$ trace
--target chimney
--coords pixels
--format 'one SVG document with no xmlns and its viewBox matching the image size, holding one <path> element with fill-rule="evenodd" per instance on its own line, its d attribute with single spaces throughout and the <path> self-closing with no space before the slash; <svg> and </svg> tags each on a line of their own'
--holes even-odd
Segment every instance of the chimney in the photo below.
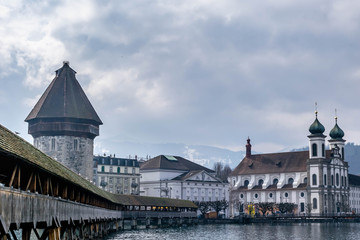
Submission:
<svg viewBox="0 0 360 240">
<path fill-rule="evenodd" d="M 251 155 L 251 147 L 250 140 L 249 136 L 247 140 L 246 151 L 246 157 L 250 157 Z"/>
</svg>

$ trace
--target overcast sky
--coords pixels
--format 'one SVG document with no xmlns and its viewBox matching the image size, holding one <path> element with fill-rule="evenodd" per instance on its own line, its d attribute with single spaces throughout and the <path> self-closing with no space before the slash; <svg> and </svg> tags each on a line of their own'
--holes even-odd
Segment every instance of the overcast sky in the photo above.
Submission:
<svg viewBox="0 0 360 240">
<path fill-rule="evenodd" d="M 207 1 L 203 0 L 161 1 L 10 1 L 2 0 L 0 6 L 0 123 L 32 143 L 32 138 L 27 132 L 27 125 L 24 120 L 55 75 L 54 71 L 61 67 L 64 60 L 70 61 L 70 65 L 77 73 L 77 78 L 103 122 L 95 144 L 106 152 L 106 141 L 118 141 L 121 148 L 121 141 L 145 143 L 178 143 L 208 145 L 243 151 L 247 136 L 251 138 L 254 152 L 274 152 L 308 145 L 308 128 L 314 120 L 315 102 L 318 102 L 319 119 L 325 127 L 327 136 L 334 125 L 334 108 L 338 109 L 339 125 L 345 132 L 345 139 L 349 142 L 360 143 L 360 110 L 359 106 L 360 80 L 360 0 L 314 0 L 292 1 L 286 0 L 254 1 Z"/>
</svg>

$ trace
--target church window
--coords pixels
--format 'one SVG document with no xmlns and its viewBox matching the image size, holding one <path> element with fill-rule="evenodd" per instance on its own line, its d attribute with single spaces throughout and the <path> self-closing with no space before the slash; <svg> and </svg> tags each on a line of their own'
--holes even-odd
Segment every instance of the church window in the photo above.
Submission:
<svg viewBox="0 0 360 240">
<path fill-rule="evenodd" d="M 345 181 L 344 186 L 347 187 L 347 177 L 345 175 L 344 179 L 345 177 Z"/>
<path fill-rule="evenodd" d="M 276 177 L 274 180 L 273 178 L 273 182 L 274 186 L 276 184 L 278 184 L 278 179 Z"/>
<path fill-rule="evenodd" d="M 294 179 L 293 178 L 289 178 L 288 180 L 288 184 L 293 184 L 294 183 Z"/>
<path fill-rule="evenodd" d="M 331 175 L 331 185 L 334 185 L 334 177 L 335 176 Z"/>
<path fill-rule="evenodd" d="M 247 180 L 244 181 L 244 186 L 248 187 L 247 186 L 249 185 L 249 181 Z"/>
<path fill-rule="evenodd" d="M 288 198 L 289 195 L 286 191 L 284 194 L 285 198 Z"/>
<path fill-rule="evenodd" d="M 336 186 L 339 186 L 339 175 L 340 174 L 336 173 Z"/>
<path fill-rule="evenodd" d="M 52 138 L 51 141 L 51 150 L 54 151 L 55 149 L 55 138 Z"/>
<path fill-rule="evenodd" d="M 312 185 L 317 185 L 317 178 L 316 174 L 313 174 L 312 177 Z"/>
<path fill-rule="evenodd" d="M 257 199 L 258 198 L 258 194 L 257 193 L 253 196 Z"/>
<path fill-rule="evenodd" d="M 240 198 L 243 199 L 244 195 L 242 194 L 240 194 Z"/>
<path fill-rule="evenodd" d="M 317 209 L 317 198 L 313 198 L 313 209 Z"/>
<path fill-rule="evenodd" d="M 328 175 L 324 174 L 324 185 L 327 185 L 327 176 Z"/>
<path fill-rule="evenodd" d="M 317 145 L 318 144 L 314 143 L 312 145 L 312 156 L 315 157 L 317 156 Z"/>
<path fill-rule="evenodd" d="M 305 183 L 307 183 L 307 177 L 305 177 L 303 181 Z"/>
<path fill-rule="evenodd" d="M 322 144 L 322 157 L 326 156 L 325 155 L 325 146 L 326 145 Z"/>
<path fill-rule="evenodd" d="M 341 151 L 342 155 L 341 156 L 343 160 L 344 158 L 344 148 L 342 148 Z"/>
<path fill-rule="evenodd" d="M 269 193 L 269 198 L 272 198 L 273 197 L 273 193 Z"/>
<path fill-rule="evenodd" d="M 341 186 L 344 186 L 344 178 L 345 177 L 341 176 Z"/>
<path fill-rule="evenodd" d="M 78 140 L 76 139 L 74 139 L 74 150 L 77 151 L 78 149 Z"/>
<path fill-rule="evenodd" d="M 262 186 L 264 182 L 261 178 L 258 182 L 258 185 L 261 186 Z"/>
<path fill-rule="evenodd" d="M 304 192 L 301 192 L 300 195 L 302 197 L 306 196 L 305 195 Z"/>
</svg>

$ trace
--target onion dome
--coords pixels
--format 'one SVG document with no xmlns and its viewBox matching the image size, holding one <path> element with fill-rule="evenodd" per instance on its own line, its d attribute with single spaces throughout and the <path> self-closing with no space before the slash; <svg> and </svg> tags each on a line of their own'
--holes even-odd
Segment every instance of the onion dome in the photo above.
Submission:
<svg viewBox="0 0 360 240">
<path fill-rule="evenodd" d="M 335 117 L 336 123 L 334 127 L 330 132 L 330 134 L 329 134 L 332 139 L 337 140 L 342 140 L 343 136 L 344 138 L 344 133 L 342 129 L 338 126 L 337 121 L 337 117 Z"/>
<path fill-rule="evenodd" d="M 313 122 L 309 128 L 310 133 L 313 134 L 323 134 L 325 131 L 325 127 L 321 124 L 317 118 L 317 111 L 314 113 L 316 114 L 316 118 L 314 122 Z"/>
</svg>

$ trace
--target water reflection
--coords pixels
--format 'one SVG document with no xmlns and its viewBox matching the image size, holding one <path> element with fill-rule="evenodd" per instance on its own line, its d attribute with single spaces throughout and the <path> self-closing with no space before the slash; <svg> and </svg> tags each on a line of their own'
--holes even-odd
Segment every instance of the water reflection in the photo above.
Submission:
<svg viewBox="0 0 360 240">
<path fill-rule="evenodd" d="M 287 239 L 295 240 L 312 239 L 345 239 L 354 240 L 360 238 L 360 223 L 317 223 L 307 224 L 261 224 L 239 225 L 234 224 L 220 225 L 202 225 L 180 228 L 154 229 L 148 229 L 133 231 L 134 230 L 120 232 L 110 235 L 107 239 L 115 240 L 120 239 L 140 239 L 144 240 L 149 239 L 171 239 L 175 240 L 196 239 L 217 239 L 221 240 L 250 239 L 272 240 Z"/>
</svg>

